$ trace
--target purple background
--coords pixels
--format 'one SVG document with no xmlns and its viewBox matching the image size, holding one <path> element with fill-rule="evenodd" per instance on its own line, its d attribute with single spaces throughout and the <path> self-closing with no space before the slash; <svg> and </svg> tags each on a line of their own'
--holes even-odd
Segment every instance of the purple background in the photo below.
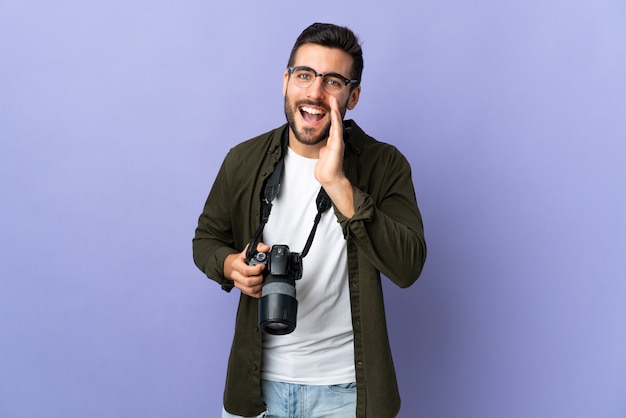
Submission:
<svg viewBox="0 0 626 418">
<path fill-rule="evenodd" d="M 365 68 L 361 101 L 351 115 L 368 133 L 399 148 L 412 163 L 416 190 L 426 227 L 429 255 L 423 277 L 408 290 L 385 286 L 390 330 L 403 400 L 401 417 L 468 418 L 501 417 L 625 417 L 626 405 L 626 4 L 622 0 L 574 1 L 433 0 L 413 2 L 320 1 L 316 2 L 98 1 L 54 1 L 0 0 L 0 414 L 7 418 L 218 417 L 238 293 L 226 294 L 194 268 L 190 246 L 197 218 L 224 155 L 232 145 L 283 123 L 281 79 L 292 43 L 303 28 L 316 20 L 351 26 L 364 42 Z"/>
</svg>

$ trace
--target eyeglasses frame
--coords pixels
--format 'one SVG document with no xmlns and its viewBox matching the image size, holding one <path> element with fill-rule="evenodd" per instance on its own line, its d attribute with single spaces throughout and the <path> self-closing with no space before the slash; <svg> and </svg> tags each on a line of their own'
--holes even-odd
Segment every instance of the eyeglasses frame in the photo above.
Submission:
<svg viewBox="0 0 626 418">
<path fill-rule="evenodd" d="M 318 73 L 317 71 L 310 67 L 306 66 L 287 66 L 290 78 L 296 70 L 308 70 L 312 72 L 316 78 L 321 76 L 323 81 L 323 78 L 328 75 L 338 77 L 344 81 L 344 87 L 350 84 L 360 83 L 361 80 L 349 79 L 335 72 Z M 314 83 L 312 81 L 311 85 Z"/>
</svg>

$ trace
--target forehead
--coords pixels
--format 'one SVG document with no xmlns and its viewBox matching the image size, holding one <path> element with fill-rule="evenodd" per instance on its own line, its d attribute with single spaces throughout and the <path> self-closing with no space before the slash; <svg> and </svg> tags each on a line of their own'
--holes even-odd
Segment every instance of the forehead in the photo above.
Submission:
<svg viewBox="0 0 626 418">
<path fill-rule="evenodd" d="M 350 74 L 353 62 L 352 56 L 342 50 L 335 48 L 331 48 L 315 44 L 307 43 L 299 47 L 296 53 L 294 61 L 294 66 L 307 66 L 313 68 L 319 73 L 334 72 L 345 75 Z"/>
</svg>

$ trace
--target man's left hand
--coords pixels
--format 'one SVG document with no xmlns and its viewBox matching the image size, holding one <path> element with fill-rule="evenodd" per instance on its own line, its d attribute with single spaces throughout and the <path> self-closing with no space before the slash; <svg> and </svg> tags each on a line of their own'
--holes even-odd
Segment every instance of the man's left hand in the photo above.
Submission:
<svg viewBox="0 0 626 418">
<path fill-rule="evenodd" d="M 349 218 L 353 216 L 355 211 L 354 207 L 352 185 L 343 172 L 343 165 L 344 147 L 342 118 L 337 100 L 334 96 L 330 96 L 330 108 L 331 125 L 328 138 L 326 144 L 320 149 L 318 161 L 315 168 L 314 174 L 317 179 L 325 190 L 335 206 L 343 215 Z"/>
</svg>

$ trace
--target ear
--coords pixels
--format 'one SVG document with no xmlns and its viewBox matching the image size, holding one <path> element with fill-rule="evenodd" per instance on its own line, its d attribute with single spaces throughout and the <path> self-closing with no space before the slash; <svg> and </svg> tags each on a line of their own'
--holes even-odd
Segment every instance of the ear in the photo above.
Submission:
<svg viewBox="0 0 626 418">
<path fill-rule="evenodd" d="M 289 71 L 287 70 L 285 70 L 284 75 L 283 86 L 282 90 L 283 94 L 283 96 L 286 96 L 288 82 L 289 80 Z"/>
<path fill-rule="evenodd" d="M 361 90 L 361 86 L 359 85 L 350 92 L 350 94 L 347 105 L 347 109 L 349 110 L 353 110 L 356 106 L 359 100 Z"/>
</svg>

